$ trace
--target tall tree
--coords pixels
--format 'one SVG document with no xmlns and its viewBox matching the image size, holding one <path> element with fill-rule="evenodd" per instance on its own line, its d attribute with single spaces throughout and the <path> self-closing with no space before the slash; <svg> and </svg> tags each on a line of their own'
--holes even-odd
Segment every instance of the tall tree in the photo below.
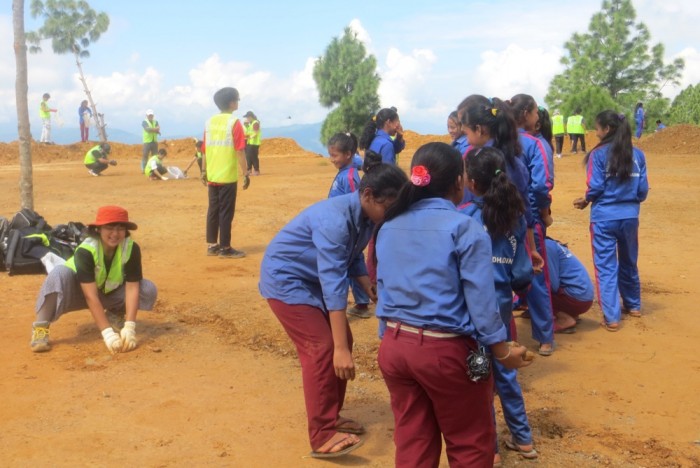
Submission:
<svg viewBox="0 0 700 468">
<path fill-rule="evenodd" d="M 33 190 L 33 175 L 31 153 L 31 138 L 28 105 L 28 75 L 26 38 L 24 26 L 24 0 L 14 0 L 12 6 L 13 12 L 14 48 L 16 65 L 16 77 L 15 88 L 18 125 L 19 147 L 20 179 L 20 200 L 21 208 L 34 209 Z"/>
<path fill-rule="evenodd" d="M 85 0 L 32 0 L 31 7 L 31 15 L 35 18 L 40 16 L 44 17 L 44 23 L 37 31 L 27 33 L 27 39 L 31 46 L 29 50 L 33 53 L 41 52 L 40 44 L 41 40 L 50 39 L 54 53 L 59 54 L 73 53 L 79 73 L 79 77 L 91 107 L 101 141 L 106 143 L 107 139 L 103 114 L 98 113 L 83 73 L 81 59 L 87 58 L 91 55 L 87 49 L 91 43 L 96 42 L 109 26 L 109 17 L 105 12 L 96 13 Z"/>
<path fill-rule="evenodd" d="M 700 125 L 700 82 L 694 86 L 690 85 L 685 89 L 674 99 L 670 109 L 668 122 L 673 124 L 686 123 Z"/>
<path fill-rule="evenodd" d="M 668 64 L 664 63 L 664 46 L 660 43 L 650 46 L 650 32 L 643 23 L 635 23 L 636 12 L 630 0 L 603 0 L 601 11 L 592 16 L 587 34 L 576 33 L 564 45 L 566 53 L 560 60 L 566 70 L 552 79 L 545 100 L 550 107 L 557 107 L 568 115 L 578 104 L 582 107 L 586 120 L 590 122 L 597 113 L 605 108 L 600 106 L 614 104 L 616 108 L 631 113 L 637 101 L 645 102 L 645 108 L 657 108 L 669 105 L 661 95 L 661 90 L 668 83 L 678 84 L 685 62 L 679 58 Z"/>
<path fill-rule="evenodd" d="M 329 113 L 322 126 L 321 138 L 324 143 L 336 132 L 352 132 L 359 135 L 368 119 L 379 107 L 378 90 L 380 79 L 376 71 L 377 62 L 374 56 L 368 55 L 364 45 L 350 28 L 346 26 L 342 37 L 333 39 L 326 49 L 324 55 L 319 57 L 314 67 L 313 74 L 319 94 L 319 102 L 325 107 L 337 106 Z"/>
</svg>

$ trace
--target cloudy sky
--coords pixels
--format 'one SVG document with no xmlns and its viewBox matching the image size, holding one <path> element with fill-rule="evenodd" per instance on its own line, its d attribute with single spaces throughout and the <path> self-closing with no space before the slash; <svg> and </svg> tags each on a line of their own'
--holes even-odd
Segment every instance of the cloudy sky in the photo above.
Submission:
<svg viewBox="0 0 700 468">
<path fill-rule="evenodd" d="M 444 132 L 446 115 L 468 94 L 476 93 L 507 98 L 519 92 L 531 93 L 541 103 L 551 78 L 561 71 L 562 44 L 576 32 L 586 33 L 591 16 L 601 8 L 601 0 L 502 0 L 480 1 L 464 0 L 381 2 L 359 0 L 348 2 L 326 0 L 238 2 L 217 0 L 185 1 L 88 0 L 94 9 L 108 13 L 111 21 L 109 31 L 90 47 L 91 57 L 82 63 L 93 95 L 109 126 L 138 134 L 145 109 L 153 108 L 166 136 L 200 133 L 206 118 L 216 111 L 211 95 L 222 86 L 236 86 L 241 93 L 241 113 L 253 109 L 267 127 L 321 122 L 328 111 L 320 106 L 312 73 L 314 60 L 322 54 L 330 41 L 350 25 L 378 61 L 381 105 L 398 107 L 404 127 L 424 133 Z M 679 56 L 687 60 L 681 86 L 663 89 L 670 98 L 688 85 L 700 82 L 700 47 L 696 25 L 700 23 L 700 3 L 696 0 L 634 0 L 638 19 L 651 29 L 652 41 L 665 44 L 667 61 Z M 43 53 L 29 56 L 29 103 L 33 134 L 40 128 L 37 107 L 43 93 L 48 91 L 66 126 L 77 126 L 77 109 L 84 96 L 72 56 L 54 54 L 46 42 Z M 0 15 L 0 94 L 0 127 L 16 127 L 15 80 L 11 0 L 3 0 Z M 27 31 L 39 26 L 28 14 L 30 0 L 25 0 Z"/>
</svg>

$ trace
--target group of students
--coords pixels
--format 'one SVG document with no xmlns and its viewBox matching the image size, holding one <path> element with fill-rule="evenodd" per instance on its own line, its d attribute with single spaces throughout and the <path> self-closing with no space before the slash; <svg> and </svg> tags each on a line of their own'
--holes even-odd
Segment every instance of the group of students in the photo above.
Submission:
<svg viewBox="0 0 700 468">
<path fill-rule="evenodd" d="M 327 199 L 310 206 L 286 225 L 268 245 L 261 266 L 259 289 L 296 347 L 301 364 L 312 458 L 329 458 L 348 454 L 363 444 L 364 425 L 341 415 L 347 382 L 354 379 L 353 338 L 348 319 L 348 287 L 352 288 L 357 308 L 374 301 L 380 325 L 378 363 L 391 397 L 395 424 L 396 466 L 437 466 L 444 438 L 450 466 L 491 466 L 500 464 L 493 406 L 493 389 L 499 394 L 510 436 L 503 443 L 526 459 L 537 458 L 516 369 L 529 365 L 535 355 L 516 342 L 512 325 L 514 293 L 527 305 L 539 354 L 548 357 L 555 349 L 554 332 L 574 333 L 578 316 L 589 309 L 593 300 L 593 287 L 585 268 L 564 244 L 546 236 L 552 221 L 551 194 L 554 184 L 552 136 L 548 113 L 529 95 L 519 94 L 507 101 L 476 95 L 467 96 L 447 119 L 453 144 L 427 143 L 413 154 L 409 176 L 396 166 L 397 136 L 401 127 L 396 109 L 382 109 L 370 120 L 358 144 L 351 134 L 335 134 L 328 143 L 329 158 L 338 170 Z M 581 210 L 591 203 L 591 234 L 599 302 L 604 316 L 602 324 L 608 331 L 619 331 L 622 314 L 641 316 L 637 238 L 639 206 L 648 193 L 644 154 L 632 145 L 631 128 L 624 115 L 605 110 L 597 116 L 595 126 L 600 142 L 586 157 L 588 189 L 573 205 Z M 361 179 L 355 163 L 357 147 L 366 151 Z"/>
<path fill-rule="evenodd" d="M 363 444 L 364 425 L 341 415 L 348 380 L 354 380 L 353 336 L 347 316 L 348 288 L 352 285 L 357 307 L 375 302 L 381 342 L 377 359 L 391 398 L 395 424 L 396 466 L 437 466 L 444 441 L 451 466 L 491 466 L 500 463 L 493 405 L 493 389 L 499 394 L 510 436 L 504 446 L 529 459 L 537 457 L 516 370 L 531 364 L 534 354 L 515 341 L 512 323 L 514 293 L 526 301 L 539 354 L 547 357 L 554 352 L 554 331 L 572 330 L 578 316 L 590 307 L 592 299 L 584 281 L 585 269 L 564 245 L 546 237 L 552 221 L 550 192 L 555 184 L 548 114 L 527 94 L 518 94 L 507 101 L 476 95 L 466 97 L 447 121 L 453 127 L 453 145 L 435 142 L 421 146 L 412 157 L 408 175 L 396 165 L 396 156 L 405 146 L 397 109 L 381 109 L 368 123 L 359 141 L 347 134 L 336 134 L 328 143 L 331 162 L 339 169 L 327 199 L 308 207 L 282 228 L 268 245 L 261 264 L 259 290 L 296 347 L 301 364 L 312 457 L 325 458 L 347 455 Z M 89 308 L 110 352 L 125 352 L 136 348 L 136 310 L 151 310 L 157 294 L 154 284 L 142 277 L 140 249 L 129 234 L 137 228 L 122 207 L 101 207 L 87 237 L 65 266 L 56 267 L 46 278 L 37 302 L 31 345 L 34 352 L 49 351 L 48 327 L 65 312 Z M 592 203 L 590 227 L 599 303 L 603 312 L 603 327 L 618 332 L 622 315 L 641 317 L 637 238 L 639 207 L 648 192 L 644 154 L 633 146 L 630 126 L 623 114 L 605 110 L 596 116 L 596 133 L 601 142 L 586 156 L 587 190 L 573 205 L 581 210 Z M 220 112 L 207 121 L 202 147 L 204 161 L 201 178 L 208 184 L 207 254 L 227 258 L 240 258 L 246 254 L 231 247 L 231 229 L 239 177 L 243 175 L 245 190 L 250 175 L 244 155 L 246 137 L 243 126 L 234 113 L 240 100 L 236 88 L 222 88 L 213 97 Z M 356 167 L 358 148 L 365 151 L 361 178 Z M 110 318 L 114 313 L 122 320 L 116 324 Z"/>
</svg>

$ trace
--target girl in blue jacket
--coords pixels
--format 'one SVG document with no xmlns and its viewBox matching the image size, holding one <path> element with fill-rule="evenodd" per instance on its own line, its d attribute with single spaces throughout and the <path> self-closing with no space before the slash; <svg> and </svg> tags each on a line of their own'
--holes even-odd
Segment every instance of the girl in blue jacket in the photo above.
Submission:
<svg viewBox="0 0 700 468">
<path fill-rule="evenodd" d="M 474 201 L 459 209 L 460 211 L 472 217 L 483 225 L 491 240 L 492 250 L 492 264 L 500 314 L 508 334 L 508 341 L 513 340 L 509 328 L 512 318 L 512 293 L 524 294 L 533 278 L 533 269 L 525 244 L 526 226 L 524 220 L 524 203 L 517 190 L 507 176 L 505 161 L 501 152 L 491 146 L 470 151 L 465 159 L 467 176 L 465 186 L 477 196 Z M 511 433 L 511 438 L 504 441 L 507 447 L 520 453 L 524 458 L 535 459 L 538 455 L 533 445 L 532 434 L 526 413 L 522 391 L 517 379 L 517 370 L 505 368 L 498 360 L 492 360 L 495 386 L 500 399 L 506 423 Z M 501 462 L 496 439 L 494 460 L 494 464 Z"/>
<path fill-rule="evenodd" d="M 381 155 L 384 163 L 396 164 L 397 144 L 394 139 L 398 134 L 401 127 L 399 116 L 395 108 L 383 108 L 367 122 L 359 141 L 359 147 L 363 150 L 371 150 Z"/>
<path fill-rule="evenodd" d="M 603 326 L 609 331 L 619 331 L 621 315 L 625 311 L 630 317 L 641 317 L 641 290 L 637 264 L 638 254 L 638 235 L 640 204 L 646 199 L 649 189 L 644 152 L 632 146 L 631 128 L 625 116 L 608 109 L 596 115 L 596 134 L 601 141 L 586 157 L 584 161 L 587 167 L 587 189 L 584 196 L 573 201 L 577 209 L 584 209 L 591 203 L 590 227 L 598 300 L 604 316 Z M 620 302 L 622 296 L 622 308 Z"/>
<path fill-rule="evenodd" d="M 369 155 L 365 162 L 365 174 L 357 191 L 318 202 L 300 213 L 283 228 L 268 245 L 261 266 L 259 290 L 295 345 L 301 365 L 312 457 L 325 458 L 341 456 L 357 448 L 363 442 L 355 435 L 365 432 L 361 424 L 341 417 L 347 381 L 356 377 L 352 352 L 352 337 L 346 316 L 349 277 L 355 277 L 372 299 L 377 297 L 370 285 L 362 253 L 368 242 L 376 224 L 383 220 L 386 208 L 391 204 L 406 181 L 406 176 L 397 166 L 385 164 Z"/>
<path fill-rule="evenodd" d="M 551 284 L 547 262 L 545 240 L 547 227 L 552 224 L 550 192 L 553 188 L 554 180 L 553 167 L 551 163 L 551 148 L 529 133 L 535 131 L 539 118 L 537 103 L 531 95 L 517 94 L 508 101 L 513 112 L 518 129 L 520 142 L 523 152 L 523 159 L 529 171 L 528 200 L 534 219 L 533 228 L 534 244 L 537 251 L 544 260 L 542 274 L 536 275 L 526 297 L 531 319 L 533 338 L 540 342 L 539 355 L 548 356 L 554 352 L 554 316 L 551 299 Z"/>
<path fill-rule="evenodd" d="M 454 111 L 449 114 L 447 121 L 447 127 L 448 133 L 453 140 L 451 144 L 456 149 L 463 155 L 465 155 L 469 143 L 467 138 L 462 129 L 462 125 L 459 118 L 457 111 Z"/>
<path fill-rule="evenodd" d="M 379 349 L 378 362 L 390 395 L 395 422 L 394 441 L 396 446 L 395 467 L 438 466 L 444 437 L 447 442 L 446 452 L 451 466 L 491 466 L 495 441 L 492 414 L 492 380 L 489 374 L 474 374 L 475 369 L 467 366 L 467 358 L 480 341 L 506 367 L 515 368 L 530 364 L 522 359 L 527 349 L 521 346 L 511 347 L 507 342 L 507 332 L 498 311 L 491 265 L 491 241 L 477 221 L 457 213 L 456 207 L 463 195 L 464 167 L 460 153 L 447 143 L 429 143 L 419 148 L 413 157 L 410 181 L 402 189 L 396 201 L 387 212 L 386 220 L 376 233 L 378 296 L 376 316 L 386 321 L 387 327 Z"/>
<path fill-rule="evenodd" d="M 353 134 L 340 132 L 331 137 L 327 145 L 330 161 L 338 170 L 330 189 L 328 197 L 329 198 L 354 192 L 358 190 L 360 183 L 360 178 L 359 171 L 355 166 L 354 157 L 357 146 L 357 139 Z M 361 318 L 369 318 L 371 315 L 369 311 L 369 297 L 356 280 L 350 277 L 350 285 L 355 301 L 355 306 L 349 309 L 346 313 Z"/>
</svg>

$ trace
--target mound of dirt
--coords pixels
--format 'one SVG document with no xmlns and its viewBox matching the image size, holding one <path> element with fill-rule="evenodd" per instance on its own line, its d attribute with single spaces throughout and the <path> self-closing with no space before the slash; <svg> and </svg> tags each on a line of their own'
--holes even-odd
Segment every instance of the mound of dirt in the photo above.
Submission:
<svg viewBox="0 0 700 468">
<path fill-rule="evenodd" d="M 694 154 L 700 155 L 700 127 L 693 125 L 684 124 L 668 127 L 662 131 L 643 136 L 636 145 L 645 152 L 658 153 L 666 153 L 687 155 Z"/>
<path fill-rule="evenodd" d="M 86 152 L 96 145 L 96 142 L 80 143 L 75 143 L 67 145 L 46 145 L 32 141 L 31 146 L 31 153 L 32 161 L 36 163 L 46 163 L 68 161 L 82 161 Z M 262 150 L 266 156 L 273 155 L 287 155 L 301 153 L 315 154 L 302 149 L 292 138 L 271 138 L 262 140 Z M 169 158 L 173 159 L 192 158 L 195 153 L 195 138 L 185 138 L 184 139 L 164 140 L 160 142 L 159 146 L 167 150 Z M 133 159 L 140 159 L 142 148 L 141 144 L 127 144 L 110 141 L 111 149 L 110 157 L 118 160 Z M 0 165 L 6 165 L 19 164 L 19 141 L 7 143 L 0 142 Z"/>
</svg>

